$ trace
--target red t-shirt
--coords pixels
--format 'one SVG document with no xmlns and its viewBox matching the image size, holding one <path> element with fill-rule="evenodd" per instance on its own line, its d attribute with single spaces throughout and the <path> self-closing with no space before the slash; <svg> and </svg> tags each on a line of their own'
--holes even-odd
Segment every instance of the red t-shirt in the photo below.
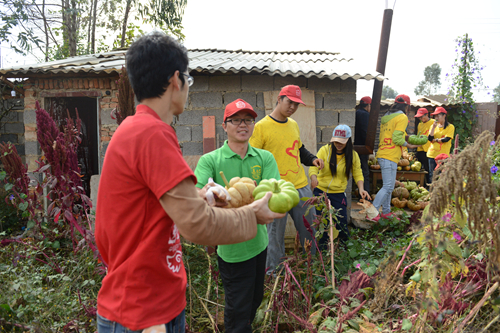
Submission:
<svg viewBox="0 0 500 333">
<path fill-rule="evenodd" d="M 95 236 L 98 248 L 104 260 L 108 265 L 108 272 L 103 281 L 98 297 L 98 313 L 103 316 L 133 330 L 140 330 L 154 325 L 167 323 L 180 314 L 185 307 L 186 272 L 182 260 L 181 245 L 177 228 L 160 204 L 159 198 L 187 177 L 192 177 L 195 185 L 197 181 L 192 171 L 184 160 L 173 128 L 162 121 L 151 108 L 139 104 L 135 116 L 127 117 L 114 134 L 106 152 L 99 186 L 96 215 Z"/>
</svg>

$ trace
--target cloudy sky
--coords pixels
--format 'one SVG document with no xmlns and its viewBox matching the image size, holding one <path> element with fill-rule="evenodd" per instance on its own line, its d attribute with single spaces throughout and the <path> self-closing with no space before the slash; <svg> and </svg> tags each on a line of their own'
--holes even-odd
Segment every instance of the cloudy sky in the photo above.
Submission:
<svg viewBox="0 0 500 333">
<path fill-rule="evenodd" d="M 226 0 L 189 0 L 183 21 L 187 48 L 214 48 L 234 50 L 287 51 L 307 50 L 340 52 L 344 56 L 352 57 L 359 67 L 375 70 L 383 15 L 387 0 L 288 0 L 254 0 L 250 1 Z M 415 97 L 413 90 L 422 79 L 425 67 L 437 62 L 442 68 L 442 86 L 438 93 L 447 93 L 449 84 L 444 79 L 445 74 L 450 72 L 455 58 L 456 38 L 467 33 L 474 43 L 476 55 L 484 69 L 482 73 L 485 86 L 483 90 L 475 91 L 476 100 L 482 102 L 492 100 L 487 93 L 500 84 L 500 0 L 477 0 L 473 1 L 455 0 L 388 0 L 388 6 L 394 10 L 386 70 L 387 84 L 399 92 Z M 358 85 L 358 98 L 372 93 L 373 81 L 359 80 Z"/>
</svg>

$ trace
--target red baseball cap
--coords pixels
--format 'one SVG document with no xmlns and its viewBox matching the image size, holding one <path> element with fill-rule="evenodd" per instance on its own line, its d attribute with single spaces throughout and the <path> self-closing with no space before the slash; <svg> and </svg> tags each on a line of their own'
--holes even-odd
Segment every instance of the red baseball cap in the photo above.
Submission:
<svg viewBox="0 0 500 333">
<path fill-rule="evenodd" d="M 405 104 L 409 105 L 410 104 L 410 100 L 409 96 L 403 94 L 399 94 L 401 95 L 396 96 L 395 101 L 396 103 Z"/>
<path fill-rule="evenodd" d="M 242 99 L 238 99 L 228 104 L 225 109 L 223 122 L 224 121 L 225 122 L 227 118 L 241 111 L 245 111 L 249 113 L 255 118 L 257 118 L 257 113 L 254 111 L 252 106 L 247 102 Z"/>
<path fill-rule="evenodd" d="M 372 101 L 371 97 L 367 96 L 366 96 L 362 98 L 361 97 L 360 103 L 367 104 L 371 104 L 372 102 Z"/>
<path fill-rule="evenodd" d="M 418 118 L 419 118 L 423 116 L 424 115 L 428 114 L 430 112 L 425 108 L 419 108 L 416 115 L 413 117 Z"/>
<path fill-rule="evenodd" d="M 441 113 L 446 114 L 447 114 L 447 111 L 442 107 L 437 107 L 433 113 L 430 114 L 432 115 L 436 115 Z"/>
<path fill-rule="evenodd" d="M 448 154 L 443 153 L 441 154 L 440 154 L 435 157 L 435 162 L 436 160 L 437 164 L 435 168 L 435 170 L 439 167 L 440 167 L 443 161 L 450 157 Z"/>
<path fill-rule="evenodd" d="M 300 87 L 299 87 L 295 85 L 287 85 L 280 90 L 279 96 L 284 96 L 288 97 L 291 101 L 306 105 L 302 100 L 301 98 L 302 94 Z"/>
</svg>

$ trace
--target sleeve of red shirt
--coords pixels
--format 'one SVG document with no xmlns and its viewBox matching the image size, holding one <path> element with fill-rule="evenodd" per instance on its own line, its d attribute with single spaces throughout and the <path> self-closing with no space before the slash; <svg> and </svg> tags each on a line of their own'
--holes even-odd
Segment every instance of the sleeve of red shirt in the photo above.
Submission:
<svg viewBox="0 0 500 333">
<path fill-rule="evenodd" d="M 149 189 L 153 192 L 157 199 L 160 199 L 163 195 L 174 187 L 187 177 L 191 177 L 193 181 L 193 187 L 197 182 L 196 177 L 184 159 L 174 131 L 171 127 L 167 125 L 159 124 L 144 143 L 144 147 L 141 152 L 138 163 L 138 171 Z"/>
</svg>

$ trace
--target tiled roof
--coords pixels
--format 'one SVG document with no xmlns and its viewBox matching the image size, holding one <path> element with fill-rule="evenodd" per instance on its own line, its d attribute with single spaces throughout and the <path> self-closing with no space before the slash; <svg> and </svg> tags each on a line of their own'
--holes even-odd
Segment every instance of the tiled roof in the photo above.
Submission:
<svg viewBox="0 0 500 333">
<path fill-rule="evenodd" d="M 296 77 L 302 76 L 334 79 L 338 77 L 342 79 L 352 78 L 356 80 L 361 79 L 370 80 L 374 79 L 383 80 L 383 76 L 375 71 L 363 70 L 357 65 L 353 59 L 340 57 L 338 53 L 327 52 L 303 51 L 279 52 L 270 51 L 266 52 L 256 51 L 205 49 L 194 49 L 188 51 L 190 72 L 224 73 L 229 72 L 238 73 L 243 72 L 285 76 L 290 75 Z M 34 74 L 98 73 L 119 73 L 125 62 L 126 49 L 99 54 L 79 56 L 50 62 L 0 69 L 0 74 L 6 77 L 27 77 Z"/>
</svg>

